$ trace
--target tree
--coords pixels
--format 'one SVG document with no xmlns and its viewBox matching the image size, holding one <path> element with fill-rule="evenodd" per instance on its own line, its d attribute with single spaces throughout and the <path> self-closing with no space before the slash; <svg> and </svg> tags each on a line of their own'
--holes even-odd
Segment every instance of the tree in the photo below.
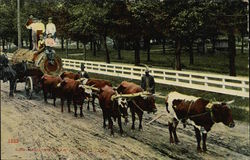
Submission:
<svg viewBox="0 0 250 160">
<path fill-rule="evenodd" d="M 243 17 L 246 17 L 246 10 L 243 8 L 246 8 L 246 3 L 240 0 L 231 1 L 227 0 L 223 0 L 218 6 L 217 12 L 215 13 L 217 18 L 217 25 L 221 32 L 227 33 L 226 34 L 228 38 L 228 47 L 229 67 L 229 75 L 232 76 L 236 76 L 235 60 L 236 54 L 236 46 L 235 42 L 236 36 L 239 32 L 239 30 L 242 30 L 242 25 L 246 24 L 246 19 Z"/>
<path fill-rule="evenodd" d="M 171 38 L 175 41 L 175 69 L 180 70 L 182 69 L 181 62 L 181 50 L 184 45 L 188 44 L 189 47 L 191 52 L 190 53 L 190 62 L 192 65 L 193 61 L 193 55 L 192 48 L 193 42 L 202 25 L 202 21 L 201 16 L 202 9 L 198 2 L 191 0 L 187 0 L 189 1 L 171 1 L 168 3 L 168 7 L 166 7 L 170 17 L 170 25 L 169 34 Z"/>
</svg>

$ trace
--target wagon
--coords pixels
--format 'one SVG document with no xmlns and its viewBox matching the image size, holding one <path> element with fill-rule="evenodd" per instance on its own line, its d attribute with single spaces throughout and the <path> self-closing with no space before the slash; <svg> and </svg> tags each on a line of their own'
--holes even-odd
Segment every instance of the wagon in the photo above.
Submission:
<svg viewBox="0 0 250 160">
<path fill-rule="evenodd" d="M 38 51 L 33 51 L 26 49 L 18 49 L 13 55 L 11 59 L 12 64 L 20 63 L 24 61 L 27 62 L 27 69 L 24 74 L 22 74 L 20 78 L 19 76 L 17 82 L 25 82 L 25 88 L 26 96 L 30 99 L 32 98 L 32 94 L 34 93 L 38 93 L 41 89 L 41 79 L 44 74 L 52 75 L 53 76 L 57 76 L 61 74 L 62 70 L 62 62 L 60 57 L 56 55 L 55 56 L 54 60 L 54 64 L 50 64 L 45 52 L 44 48 Z"/>
</svg>

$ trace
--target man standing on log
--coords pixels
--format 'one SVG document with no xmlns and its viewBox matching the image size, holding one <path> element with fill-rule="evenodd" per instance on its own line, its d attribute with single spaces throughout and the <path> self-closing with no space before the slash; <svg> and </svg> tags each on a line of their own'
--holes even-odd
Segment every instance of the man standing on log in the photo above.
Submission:
<svg viewBox="0 0 250 160">
<path fill-rule="evenodd" d="M 48 24 L 46 26 L 46 35 L 51 34 L 53 39 L 55 40 L 56 38 L 56 27 L 54 23 L 52 21 L 52 17 L 49 17 L 48 20 Z"/>
<path fill-rule="evenodd" d="M 28 29 L 29 31 L 29 44 L 30 42 L 29 46 L 29 50 L 32 50 L 33 47 L 32 42 L 32 29 Z M 33 15 L 30 15 L 29 18 L 26 23 L 26 27 L 27 27 L 33 23 Z"/>
</svg>

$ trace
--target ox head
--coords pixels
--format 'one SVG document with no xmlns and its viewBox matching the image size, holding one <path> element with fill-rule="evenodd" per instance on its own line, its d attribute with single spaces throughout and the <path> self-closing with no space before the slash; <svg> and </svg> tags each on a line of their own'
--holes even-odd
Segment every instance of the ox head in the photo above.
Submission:
<svg viewBox="0 0 250 160">
<path fill-rule="evenodd" d="M 213 104 L 212 108 L 212 112 L 214 117 L 215 122 L 221 122 L 225 125 L 231 128 L 233 128 L 235 125 L 232 115 L 232 112 L 230 108 L 229 108 L 227 103 L 221 102 L 223 103 L 217 103 Z"/>
<path fill-rule="evenodd" d="M 123 98 L 121 97 L 117 99 L 118 106 L 122 115 L 122 116 L 125 120 L 125 123 L 128 123 L 128 111 L 127 113 L 128 106 L 128 102 L 126 98 Z"/>
<path fill-rule="evenodd" d="M 135 98 L 135 102 L 139 104 L 138 105 L 142 108 L 142 110 L 149 112 L 148 113 L 154 112 L 153 113 L 157 112 L 157 109 L 155 103 L 155 97 L 152 95 L 148 95 L 146 96 L 142 96 Z"/>
</svg>

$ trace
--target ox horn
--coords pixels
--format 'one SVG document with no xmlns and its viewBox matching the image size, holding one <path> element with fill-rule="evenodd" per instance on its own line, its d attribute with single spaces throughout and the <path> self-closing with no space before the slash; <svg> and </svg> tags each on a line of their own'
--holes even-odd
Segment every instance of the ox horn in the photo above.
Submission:
<svg viewBox="0 0 250 160">
<path fill-rule="evenodd" d="M 59 83 L 58 82 L 57 87 L 60 87 L 61 85 L 61 83 Z"/>
<path fill-rule="evenodd" d="M 81 78 L 79 79 L 75 80 L 79 82 L 86 80 L 85 79 L 85 78 Z"/>
<path fill-rule="evenodd" d="M 232 101 L 227 101 L 226 104 L 229 104 L 227 105 L 234 103 L 236 101 L 234 100 L 230 100 Z"/>
<path fill-rule="evenodd" d="M 101 91 L 97 88 L 92 86 L 94 86 L 95 85 L 90 86 L 86 85 L 84 85 L 84 88 L 90 89 L 95 91 L 99 91 L 97 92 Z"/>
</svg>

